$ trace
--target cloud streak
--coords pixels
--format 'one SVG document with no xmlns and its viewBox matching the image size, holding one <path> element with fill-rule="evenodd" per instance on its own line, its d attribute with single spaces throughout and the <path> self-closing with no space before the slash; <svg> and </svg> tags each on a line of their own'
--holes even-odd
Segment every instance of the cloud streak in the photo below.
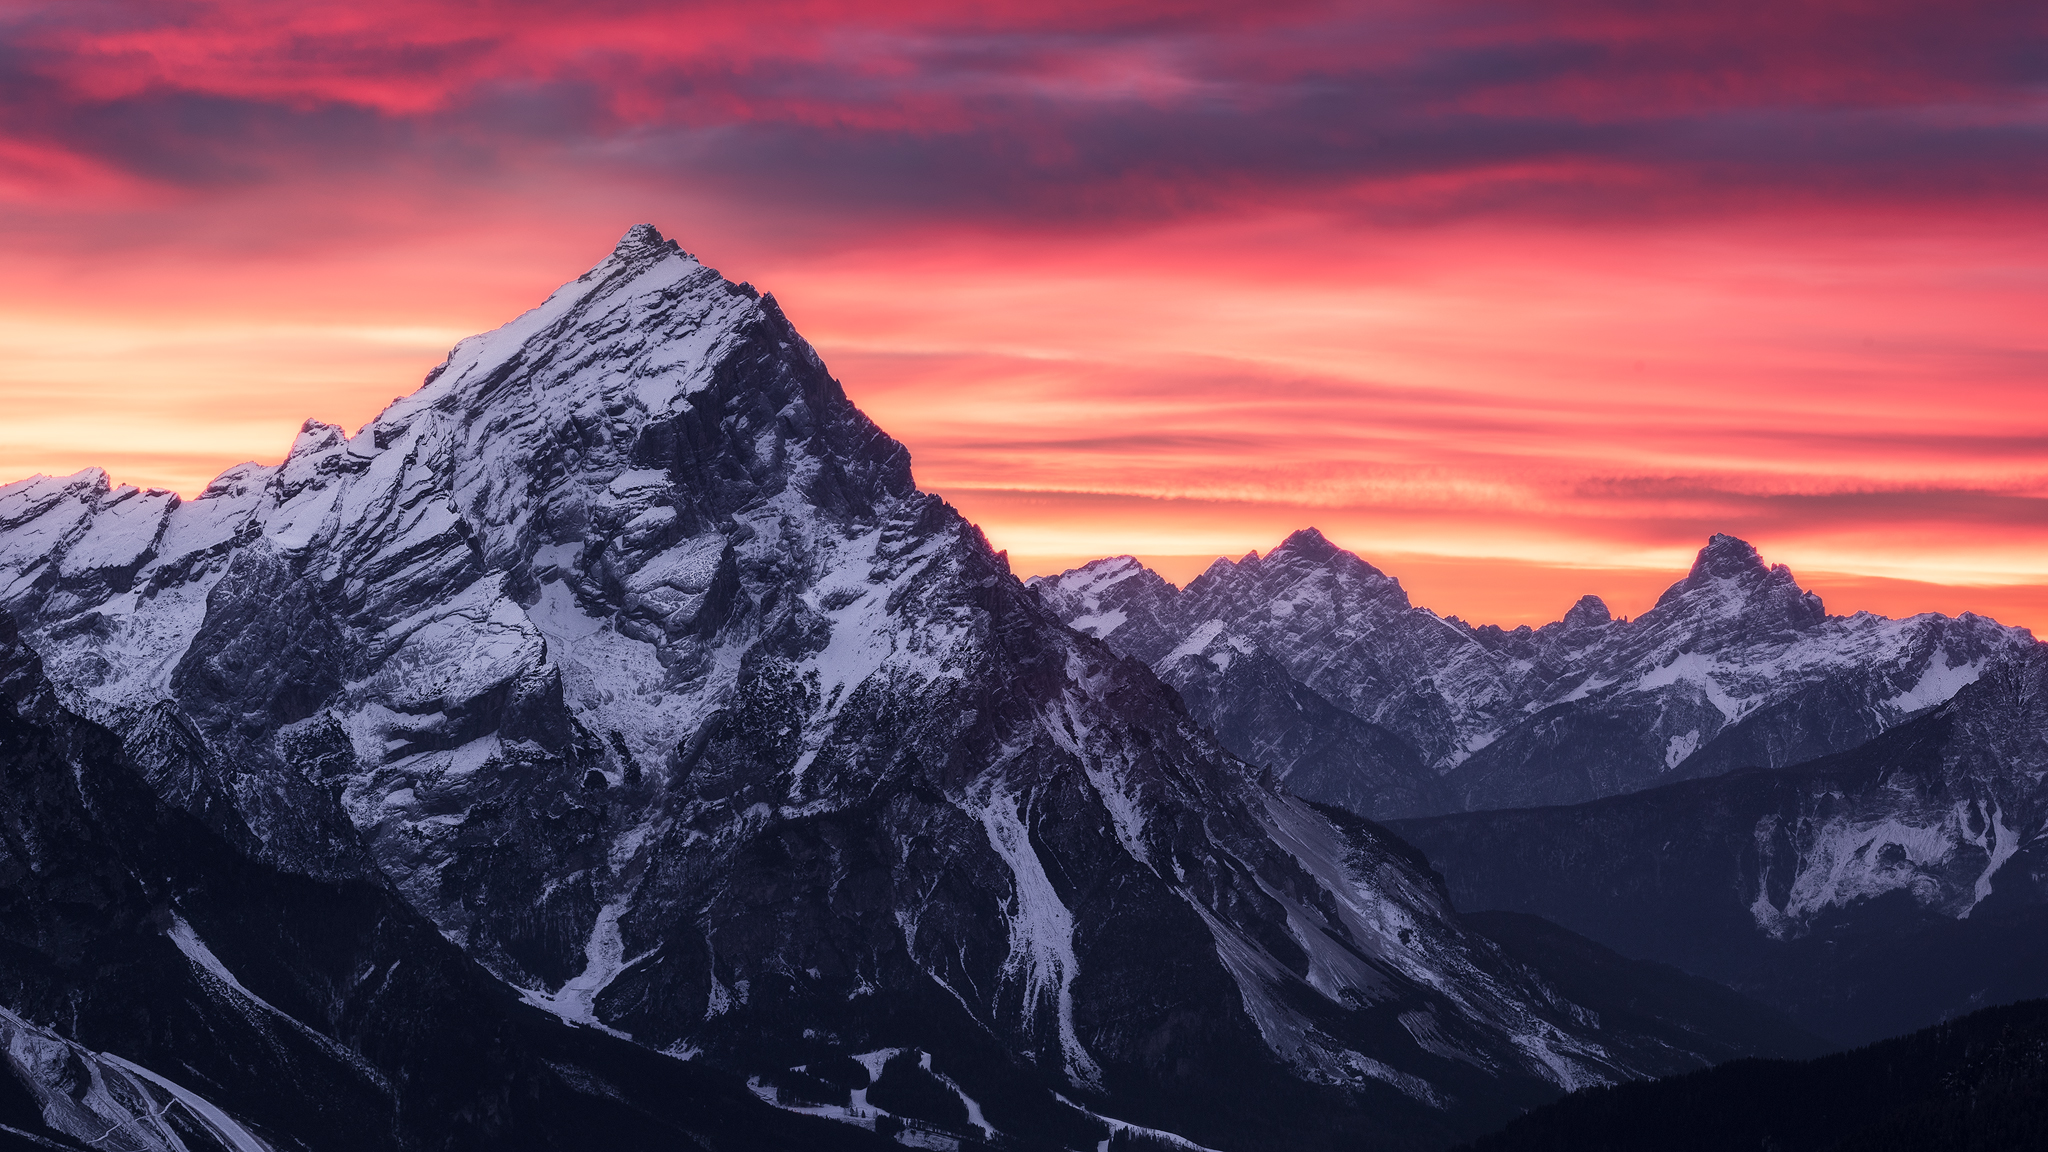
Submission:
<svg viewBox="0 0 2048 1152">
<path fill-rule="evenodd" d="M 1571 5 L 1538 14 L 1511 5 L 1277 5 L 1256 16 L 1160 5 L 952 8 L 914 5 L 605 5 L 571 14 L 536 5 L 360 5 L 325 17 L 292 5 L 36 5 L 14 22 L 0 69 L 17 139 L 74 151 L 140 181 L 187 189 L 288 179 L 400 154 L 477 170 L 554 149 L 657 183 L 696 180 L 791 205 L 890 216 L 941 214 L 1058 227 L 1111 224 L 1294 200 L 1390 214 L 1646 215 L 1923 202 L 2025 204 L 2048 176 L 2039 6 L 1988 2 L 1930 14 L 1920 5 L 1818 7 L 1788 19 L 1753 5 L 1707 5 L 1650 21 L 1630 5 Z"/>
</svg>

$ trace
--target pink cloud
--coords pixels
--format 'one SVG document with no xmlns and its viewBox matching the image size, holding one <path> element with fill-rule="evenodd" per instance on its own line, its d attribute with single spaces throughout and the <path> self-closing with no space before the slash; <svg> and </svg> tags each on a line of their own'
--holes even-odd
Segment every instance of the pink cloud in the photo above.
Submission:
<svg viewBox="0 0 2048 1152">
<path fill-rule="evenodd" d="M 457 334 L 500 323 L 593 260 L 629 222 L 652 219 L 729 274 L 774 290 L 862 404 L 913 448 L 921 480 L 955 496 L 1021 557 L 1113 550 L 1188 555 L 1262 548 L 1310 520 L 1360 546 L 1465 565 L 1475 556 L 1622 573 L 1662 573 L 1710 530 L 1745 532 L 1798 564 L 1909 598 L 1903 573 L 1980 589 L 2048 584 L 2044 300 L 2042 14 L 2037 5 L 1696 5 L 1675 13 L 1577 1 L 1563 5 L 753 4 L 444 5 L 76 4 L 20 7 L 0 25 L 0 318 L 12 436 L 0 435 L 0 472 L 110 464 L 126 477 L 191 489 L 211 468 L 278 454 L 303 415 L 358 424 L 418 379 Z M 1532 577 L 1523 607 L 1444 608 L 1498 618 L 1547 610 Z"/>
</svg>

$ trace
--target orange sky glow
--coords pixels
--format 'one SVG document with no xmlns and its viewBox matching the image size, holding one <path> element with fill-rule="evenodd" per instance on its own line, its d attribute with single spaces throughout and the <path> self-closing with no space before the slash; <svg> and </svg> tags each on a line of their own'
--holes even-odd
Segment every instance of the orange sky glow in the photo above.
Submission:
<svg viewBox="0 0 2048 1152">
<path fill-rule="evenodd" d="M 1176 582 L 1311 524 L 1403 580 L 1417 603 L 1476 622 L 1542 624 L 1587 591 L 1640 614 L 1716 530 L 1745 536 L 1842 612 L 1977 611 L 2048 634 L 2048 109 L 2048 19 L 2028 5 L 1991 4 L 1935 24 L 1906 5 L 1825 5 L 1759 29 L 1754 6 L 1711 3 L 1659 24 L 1620 4 L 1567 3 L 1546 14 L 1495 4 L 1184 6 L 701 5 L 685 21 L 663 6 L 611 2 L 571 16 L 540 5 L 353 6 L 345 17 L 251 4 L 0 6 L 0 369 L 0 480 L 104 465 L 118 481 L 193 493 L 233 462 L 277 459 L 307 416 L 359 427 L 469 333 L 501 324 L 600 258 L 630 223 L 648 220 L 727 275 L 772 291 L 865 411 L 912 449 L 919 483 L 957 503 L 1026 576 L 1115 552 L 1141 555 Z"/>
</svg>

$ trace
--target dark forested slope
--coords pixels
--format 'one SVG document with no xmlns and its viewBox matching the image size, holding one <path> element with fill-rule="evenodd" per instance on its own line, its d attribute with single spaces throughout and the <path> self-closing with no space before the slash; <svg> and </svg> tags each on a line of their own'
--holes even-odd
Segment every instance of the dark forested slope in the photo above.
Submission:
<svg viewBox="0 0 2048 1152">
<path fill-rule="evenodd" d="M 1868 1047 L 1805 1062 L 1742 1060 L 1697 1073 L 1654 1081 L 1583 1090 L 1528 1115 L 1469 1146 L 1469 1152 L 1721 1152 L 1767 1148 L 1775 1152 L 2001 1152 L 2048 1147 L 2048 1001 L 2038 1000 L 1992 1009 Z"/>
</svg>

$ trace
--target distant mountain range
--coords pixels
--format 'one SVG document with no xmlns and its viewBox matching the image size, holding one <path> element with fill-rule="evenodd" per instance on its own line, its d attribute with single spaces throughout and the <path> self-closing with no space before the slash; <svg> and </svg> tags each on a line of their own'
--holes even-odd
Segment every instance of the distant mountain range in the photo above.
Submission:
<svg viewBox="0 0 2048 1152">
<path fill-rule="evenodd" d="M 1557 622 L 1537 628 L 1474 627 L 1412 605 L 1398 581 L 1307 528 L 1265 555 L 1220 561 L 1180 590 L 1129 557 L 1110 558 L 1030 583 L 1066 622 L 1153 668 L 1232 752 L 1275 771 L 1294 792 L 1380 819 L 1584 801 L 1749 766 L 1780 767 L 1850 748 L 1953 695 L 1994 661 L 2037 648 L 2031 633 L 1976 616 L 1827 616 L 1818 597 L 1798 588 L 1788 568 L 1766 566 L 1752 546 L 1726 534 L 1711 538 L 1688 573 L 1636 620 L 1616 620 L 1597 597 L 1585 596 Z"/>
<path fill-rule="evenodd" d="M 908 453 L 859 412 L 773 302 L 639 226 L 601 263 L 504 328 L 461 342 L 422 387 L 356 433 L 309 421 L 281 465 L 232 468 L 195 499 L 113 485 L 99 470 L 0 487 L 0 773 L 0 1033 L 0 1143 L 125 1149 L 796 1148 L 1098 1149 L 1107 1141 L 1222 1150 L 1448 1147 L 1578 1088 L 1682 1072 L 1740 1056 L 1812 1056 L 1845 1028 L 1755 972 L 1847 923 L 1990 931 L 2025 920 L 2040 888 L 2039 645 L 1987 619 L 1835 617 L 1741 541 L 1717 536 L 1653 612 L 1624 623 L 1591 598 L 1545 629 L 1473 628 L 1410 606 L 1396 581 L 1309 531 L 1176 590 L 1126 557 L 1025 585 L 964 518 L 913 483 Z M 1983 995 L 1982 964 L 1935 957 L 1938 973 L 1892 1014 L 1910 1025 Z M 1860 1006 L 1892 985 L 1856 976 L 1840 986 Z M 1666 948 L 1627 925 L 1683 927 Z"/>
</svg>

